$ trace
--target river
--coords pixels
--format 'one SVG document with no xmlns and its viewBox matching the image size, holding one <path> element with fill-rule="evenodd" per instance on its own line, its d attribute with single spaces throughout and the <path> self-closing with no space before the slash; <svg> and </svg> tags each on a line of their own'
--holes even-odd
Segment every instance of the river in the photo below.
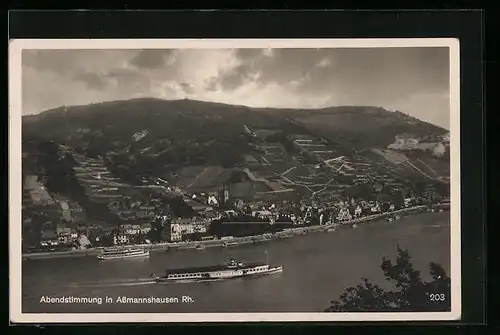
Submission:
<svg viewBox="0 0 500 335">
<path fill-rule="evenodd" d="M 382 221 L 360 224 L 357 228 L 341 229 L 334 232 L 309 234 L 256 245 L 250 244 L 227 248 L 207 248 L 203 250 L 154 251 L 149 259 L 100 261 L 92 257 L 43 259 L 23 261 L 23 277 L 22 284 L 23 296 L 22 307 L 23 313 L 159 313 L 188 312 L 192 313 L 229 312 L 321 312 L 348 287 L 357 285 L 363 277 L 383 286 L 388 285 L 379 266 L 384 255 L 394 260 L 397 244 L 408 250 L 413 259 L 414 267 L 421 270 L 423 278 L 428 280 L 428 262 L 438 262 L 449 274 L 450 266 L 450 213 L 446 211 L 437 213 L 424 213 L 406 217 L 392 222 Z M 161 276 L 166 268 L 174 268 L 218 264 L 227 262 L 230 257 L 246 262 L 265 260 L 266 250 L 271 264 L 283 265 L 284 269 L 282 273 L 256 278 L 237 279 L 218 282 L 162 285 L 154 283 L 147 277 L 153 272 Z M 103 298 L 103 304 L 78 303 L 64 304 L 48 304 L 40 302 L 42 296 L 53 297 L 74 297 Z M 130 298 L 136 297 L 177 298 L 180 303 L 117 303 L 117 298 L 124 296 Z M 112 299 L 114 303 L 104 303 L 106 296 Z M 188 298 L 182 303 L 183 296 Z"/>
</svg>

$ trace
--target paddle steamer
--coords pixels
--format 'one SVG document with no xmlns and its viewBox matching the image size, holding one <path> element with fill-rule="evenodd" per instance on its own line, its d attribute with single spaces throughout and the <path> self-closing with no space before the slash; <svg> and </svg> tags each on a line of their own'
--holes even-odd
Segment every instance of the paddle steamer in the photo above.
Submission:
<svg viewBox="0 0 500 335">
<path fill-rule="evenodd" d="M 131 248 L 108 248 L 103 250 L 97 257 L 100 260 L 113 260 L 120 259 L 141 258 L 145 258 L 150 256 L 150 252 L 142 248 L 135 248 L 129 247 Z"/>
<path fill-rule="evenodd" d="M 271 265 L 267 262 L 257 262 L 245 264 L 246 263 L 238 262 L 231 258 L 227 264 L 201 267 L 191 267 L 179 269 L 167 269 L 165 275 L 160 277 L 152 273 L 151 275 L 157 283 L 186 282 L 209 281 L 213 280 L 232 279 L 244 277 L 251 277 L 279 273 L 283 271 L 283 267 Z"/>
</svg>

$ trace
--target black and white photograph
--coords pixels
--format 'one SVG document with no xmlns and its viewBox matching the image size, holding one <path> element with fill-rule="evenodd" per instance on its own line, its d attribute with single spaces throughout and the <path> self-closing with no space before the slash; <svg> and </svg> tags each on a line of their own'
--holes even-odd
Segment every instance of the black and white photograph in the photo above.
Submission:
<svg viewBox="0 0 500 335">
<path fill-rule="evenodd" d="M 18 322 L 189 322 L 458 320 L 461 314 L 459 56 L 457 39 L 441 39 L 139 40 L 20 40 L 11 41 L 9 52 L 10 134 L 10 220 L 9 224 L 11 320 Z"/>
</svg>

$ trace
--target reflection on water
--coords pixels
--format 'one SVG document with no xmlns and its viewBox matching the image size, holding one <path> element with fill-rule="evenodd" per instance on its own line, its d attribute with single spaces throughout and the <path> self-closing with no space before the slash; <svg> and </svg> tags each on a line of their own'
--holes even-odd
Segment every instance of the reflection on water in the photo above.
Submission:
<svg viewBox="0 0 500 335">
<path fill-rule="evenodd" d="M 208 248 L 202 251 L 194 250 L 184 250 L 176 252 L 152 252 L 150 259 L 138 259 L 102 261 L 90 257 L 35 260 L 23 263 L 23 313 L 120 312 L 313 312 L 322 311 L 348 287 L 356 285 L 363 276 L 383 286 L 387 285 L 379 266 L 383 256 L 395 257 L 397 244 L 409 250 L 415 267 L 421 270 L 423 276 L 427 275 L 429 262 L 438 262 L 449 272 L 449 212 L 437 213 L 426 213 L 392 222 L 382 222 L 360 225 L 355 229 L 342 229 L 328 233 L 316 233 L 280 241 L 254 245 L 250 244 L 232 248 Z M 201 266 L 225 263 L 231 257 L 245 262 L 264 261 L 266 249 L 271 263 L 282 265 L 284 269 L 282 273 L 255 278 L 244 278 L 204 283 L 156 284 L 148 276 L 153 272 L 161 276 L 166 268 L 179 268 L 187 266 Z M 40 296 L 111 297 L 115 302 L 118 297 L 191 297 L 194 302 L 173 304 L 123 304 L 111 303 L 99 305 L 83 304 L 40 304 Z"/>
</svg>

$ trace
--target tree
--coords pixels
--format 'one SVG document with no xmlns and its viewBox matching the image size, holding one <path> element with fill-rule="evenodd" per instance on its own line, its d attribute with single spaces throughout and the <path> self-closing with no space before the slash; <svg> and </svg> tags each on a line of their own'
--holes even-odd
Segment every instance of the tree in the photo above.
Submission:
<svg viewBox="0 0 500 335">
<path fill-rule="evenodd" d="M 396 191 L 393 196 L 391 200 L 393 205 L 394 203 L 395 209 L 399 209 L 404 207 L 404 199 L 405 197 L 403 192 L 401 191 Z"/>
<path fill-rule="evenodd" d="M 153 231 L 154 230 L 160 231 L 163 227 L 162 217 L 161 219 L 161 217 L 156 217 L 154 221 L 151 223 Z"/>
<path fill-rule="evenodd" d="M 376 197 L 374 195 L 373 190 L 371 185 L 367 183 L 358 185 L 345 189 L 343 195 L 348 198 L 352 198 L 368 200 L 375 200 Z"/>
<path fill-rule="evenodd" d="M 404 311 L 408 312 L 449 311 L 451 307 L 450 296 L 451 292 L 450 285 L 450 279 L 443 268 L 435 263 L 430 263 L 429 270 L 432 280 L 427 282 L 422 280 L 419 271 L 414 269 L 408 251 L 401 249 L 398 245 L 397 249 L 398 255 L 395 264 L 386 258 L 382 260 L 381 267 L 387 280 L 393 284 L 394 290 L 385 290 L 363 277 L 362 282 L 355 287 L 347 288 L 337 301 L 332 301 L 331 306 L 324 311 L 329 312 L 377 312 Z"/>
<path fill-rule="evenodd" d="M 162 230 L 165 229 L 164 227 L 160 229 L 153 229 L 148 232 L 145 237 L 145 238 L 149 240 L 150 242 L 155 243 L 161 242 L 162 238 Z"/>
</svg>

